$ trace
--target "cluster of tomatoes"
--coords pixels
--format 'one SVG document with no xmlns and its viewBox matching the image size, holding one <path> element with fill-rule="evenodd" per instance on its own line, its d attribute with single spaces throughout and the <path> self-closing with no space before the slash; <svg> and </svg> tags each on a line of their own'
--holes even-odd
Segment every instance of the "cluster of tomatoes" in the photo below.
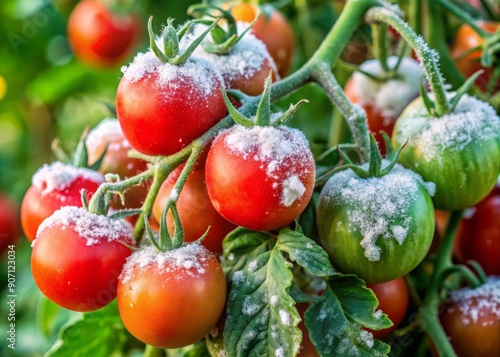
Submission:
<svg viewBox="0 0 500 357">
<path fill-rule="evenodd" d="M 345 167 L 337 168 L 320 190 L 314 158 L 304 133 L 283 124 L 299 106 L 282 113 L 271 113 L 271 84 L 289 75 L 295 47 L 293 32 L 285 17 L 276 10 L 258 17 L 259 7 L 244 3 L 193 9 L 198 19 L 176 30 L 170 19 L 159 37 L 153 35 L 149 21 L 151 48 L 139 54 L 125 67 L 116 94 L 116 119 L 106 119 L 83 138 L 81 151 L 71 163 L 54 162 L 37 170 L 21 206 L 21 225 L 33 248 L 31 262 L 34 280 L 41 291 L 51 300 L 67 309 L 84 312 L 101 309 L 117 297 L 120 316 L 126 328 L 140 341 L 159 348 L 176 348 L 193 344 L 208 334 L 222 318 L 230 285 L 217 257 L 223 253 L 223 239 L 238 226 L 251 230 L 275 232 L 285 226 L 296 227 L 299 216 L 313 203 L 319 241 L 337 270 L 362 278 L 378 297 L 380 309 L 395 323 L 391 328 L 369 332 L 379 340 L 390 335 L 406 315 L 410 298 L 404 278 L 424 260 L 439 234 L 435 234 L 435 215 L 439 227 L 443 219 L 434 209 L 450 211 L 467 210 L 455 238 L 455 255 L 459 262 L 477 261 L 488 275 L 500 275 L 499 255 L 500 249 L 500 193 L 497 182 L 500 171 L 500 119 L 492 106 L 463 92 L 445 115 L 435 116 L 428 97 L 420 97 L 422 68 L 416 59 L 395 57 L 365 61 L 345 86 L 345 96 L 365 110 L 368 128 L 374 133 L 369 162 L 357 165 L 343 152 Z M 129 55 L 138 41 L 140 22 L 134 15 L 116 15 L 96 0 L 82 0 L 76 7 L 68 23 L 68 36 L 77 58 L 96 66 L 114 66 Z M 462 343 L 470 333 L 496 334 L 500 325 L 499 279 L 491 278 L 476 290 L 462 289 L 453 293 L 440 318 L 458 354 L 471 349 Z M 455 41 L 453 50 L 466 77 L 476 70 L 477 52 L 469 50 L 481 44 L 479 39 L 468 47 Z M 475 348 L 486 356 L 500 353 L 499 341 Z M 318 355 L 301 324 L 305 336 L 300 356 Z M 496 91 L 497 85 L 490 85 L 493 72 L 485 72 L 478 87 Z M 9 227 L 0 220 L 6 236 L 15 236 L 14 217 L 6 217 Z M 317 202 L 311 201 L 315 188 L 319 194 Z M 262 94 L 258 104 L 251 99 Z M 130 209 L 129 217 L 119 214 Z M 132 148 L 137 155 L 128 157 Z"/>
</svg>

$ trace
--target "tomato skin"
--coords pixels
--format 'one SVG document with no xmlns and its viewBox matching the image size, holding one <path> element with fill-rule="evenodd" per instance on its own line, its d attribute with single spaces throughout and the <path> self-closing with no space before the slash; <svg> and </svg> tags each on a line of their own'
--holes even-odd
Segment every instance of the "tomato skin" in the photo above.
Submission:
<svg viewBox="0 0 500 357">
<path fill-rule="evenodd" d="M 42 293 L 55 303 L 67 309 L 82 312 L 94 311 L 110 303 L 116 296 L 117 282 L 123 266 L 131 251 L 117 240 L 107 241 L 107 237 L 99 237 L 100 243 L 89 245 L 87 239 L 82 238 L 75 228 L 74 223 L 66 226 L 57 223 L 40 231 L 34 243 L 31 259 L 31 268 L 35 282 Z M 130 235 L 123 235 L 119 239 L 129 244 L 134 245 Z"/>
<path fill-rule="evenodd" d="M 68 39 L 76 57 L 83 62 L 89 65 L 97 67 L 115 67 L 121 64 L 131 53 L 140 38 L 142 25 L 140 19 L 136 14 L 124 15 L 115 14 L 109 10 L 98 0 L 82 0 L 75 7 L 68 20 Z"/>
<path fill-rule="evenodd" d="M 477 261 L 488 275 L 500 275 L 500 187 L 498 183 L 493 191 L 483 200 L 471 209 L 472 215 L 465 214 L 459 226 L 455 240 L 455 254 L 460 262 L 464 263 L 469 260 L 473 260 Z"/>
<path fill-rule="evenodd" d="M 481 49 L 473 51 L 462 57 L 463 54 L 471 50 L 471 49 L 482 45 L 483 40 L 468 24 L 464 23 L 458 30 L 451 46 L 451 53 L 454 58 L 459 58 L 456 63 L 459 69 L 463 74 L 467 78 L 479 70 L 485 70 L 478 78 L 475 83 L 483 91 L 487 90 L 488 85 L 493 74 L 494 68 L 483 68 L 480 61 L 481 57 Z M 499 23 L 488 21 L 479 21 L 477 24 L 489 33 L 495 33 L 500 25 Z M 500 83 L 497 83 L 493 88 L 493 93 L 500 90 Z"/>
<path fill-rule="evenodd" d="M 193 242 L 199 239 L 206 231 L 210 226 L 210 231 L 202 243 L 207 249 L 217 255 L 222 253 L 222 241 L 229 232 L 237 227 L 225 219 L 215 210 L 208 196 L 205 180 L 205 173 L 202 169 L 201 171 L 192 171 L 187 180 L 180 194 L 177 204 L 178 211 L 185 234 L 184 242 Z M 182 170 L 181 166 L 171 173 L 161 186 L 160 190 L 153 206 L 153 215 L 157 222 L 161 221 L 162 212 L 171 194 L 173 188 Z M 170 233 L 173 234 L 174 230 L 174 221 L 170 210 L 167 214 L 167 223 Z"/>
<path fill-rule="evenodd" d="M 295 40 L 293 31 L 291 25 L 283 14 L 277 10 L 274 10 L 266 20 L 264 13 L 252 28 L 251 32 L 265 44 L 270 54 L 276 63 L 280 76 L 285 77 L 289 72 L 293 63 L 293 58 L 295 50 Z M 259 12 L 259 8 L 255 5 L 243 2 L 239 2 L 231 8 L 231 13 L 236 21 L 251 23 L 255 18 Z"/>
<path fill-rule="evenodd" d="M 30 186 L 23 199 L 21 207 L 21 221 L 23 230 L 27 238 L 30 242 L 34 240 L 36 236 L 38 228 L 42 222 L 60 208 L 64 206 L 73 206 L 82 207 L 81 194 L 81 190 L 85 189 L 87 193 L 87 200 L 89 200 L 104 180 L 104 176 L 101 181 L 95 181 L 90 179 L 79 177 L 74 180 L 69 186 L 60 191 L 54 190 L 45 194 L 38 188 L 34 185 Z"/>
<path fill-rule="evenodd" d="M 128 80 L 126 74 L 121 80 L 118 87 L 116 99 L 116 108 L 119 122 L 125 136 L 133 148 L 147 155 L 170 155 L 180 150 L 213 126 L 226 115 L 226 108 L 222 93 L 223 84 L 221 78 L 213 70 L 206 66 L 202 67 L 188 59 L 189 65 L 196 68 L 198 78 L 210 78 L 214 84 L 209 93 L 204 93 L 194 78 L 184 75 L 180 75 L 160 85 L 159 73 L 153 72 L 135 81 Z"/>
<path fill-rule="evenodd" d="M 379 302 L 378 308 L 387 315 L 394 325 L 385 329 L 376 331 L 374 330 L 369 330 L 375 339 L 383 339 L 390 335 L 398 326 L 403 319 L 407 311 L 409 302 L 409 296 L 408 289 L 404 280 L 405 279 L 401 277 L 384 283 L 374 284 L 367 284 L 367 287 L 373 291 Z"/>
<path fill-rule="evenodd" d="M 128 331 L 138 339 L 150 345 L 161 348 L 176 348 L 189 345 L 203 338 L 217 323 L 224 309 L 226 296 L 226 281 L 221 267 L 215 256 L 203 247 L 205 252 L 202 264 L 204 271 L 201 275 L 194 267 L 179 267 L 175 268 L 167 261 L 162 268 L 156 263 L 151 263 L 141 269 L 136 266 L 125 268 L 126 275 L 122 274 L 118 285 L 118 305 L 121 318 Z"/>
<path fill-rule="evenodd" d="M 4 194 L 0 192 L 0 254 L 6 251 L 9 245 L 13 244 L 21 234 L 20 230 L 19 213 L 19 209 L 15 202 L 11 198 Z"/>
</svg>

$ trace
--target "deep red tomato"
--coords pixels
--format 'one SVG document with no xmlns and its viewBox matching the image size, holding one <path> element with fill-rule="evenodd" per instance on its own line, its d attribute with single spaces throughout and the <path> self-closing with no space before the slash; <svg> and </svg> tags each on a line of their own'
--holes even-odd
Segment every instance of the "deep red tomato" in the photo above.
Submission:
<svg viewBox="0 0 500 357">
<path fill-rule="evenodd" d="M 221 267 L 215 256 L 200 244 L 192 243 L 174 251 L 159 253 L 152 247 L 144 248 L 134 253 L 128 260 L 120 277 L 118 288 L 118 306 L 121 318 L 128 331 L 138 339 L 150 345 L 161 348 L 176 348 L 189 345 L 203 338 L 217 323 L 224 309 L 226 297 L 226 281 Z"/>
<path fill-rule="evenodd" d="M 407 312 L 409 301 L 409 296 L 407 287 L 404 279 L 401 277 L 384 283 L 376 284 L 367 284 L 367 287 L 373 291 L 379 302 L 378 309 L 387 315 L 394 325 L 389 328 L 377 331 L 373 330 L 369 330 L 375 339 L 383 339 L 390 335 L 399 325 Z"/>
<path fill-rule="evenodd" d="M 488 275 L 500 275 L 500 186 L 497 182 L 496 186 L 493 190 L 486 198 L 474 207 L 467 210 L 464 215 L 458 229 L 455 241 L 455 252 L 457 257 L 460 262 L 464 263 L 469 260 L 473 260 L 477 261 Z"/>
<path fill-rule="evenodd" d="M 465 288 L 452 292 L 449 300 L 444 306 L 440 315 L 441 322 L 445 331 L 448 336 L 453 347 L 458 356 L 463 357 L 485 357 L 500 356 L 500 279 L 498 278 L 489 278 L 487 283 L 475 289 Z"/>
<path fill-rule="evenodd" d="M 482 46 L 483 40 L 469 25 L 464 23 L 458 30 L 455 36 L 454 42 L 452 43 L 451 50 L 452 55 L 455 59 L 461 57 L 456 63 L 461 72 L 467 77 L 469 77 L 479 70 L 483 69 L 486 71 L 478 77 L 475 83 L 481 90 L 486 90 L 487 88 L 493 73 L 494 68 L 483 68 L 480 62 L 481 54 L 481 50 L 480 49 L 473 51 L 462 57 L 463 54 L 478 46 Z M 482 21 L 477 24 L 488 32 L 492 33 L 496 32 L 500 25 L 499 23 L 486 21 Z M 500 82 L 498 82 L 494 87 L 493 92 L 500 90 Z"/>
<path fill-rule="evenodd" d="M 365 110 L 369 129 L 374 135 L 382 154 L 385 154 L 386 150 L 383 138 L 380 132 L 384 131 L 390 136 L 394 127 L 396 120 L 406 106 L 419 95 L 420 82 L 420 78 L 422 71 L 419 63 L 411 58 L 404 58 L 399 68 L 398 77 L 379 83 L 359 72 L 355 72 L 345 85 L 345 93 L 350 101 L 361 106 Z M 382 69 L 378 60 L 368 60 L 361 65 L 361 69 L 375 75 L 382 75 Z M 395 66 L 397 61 L 397 57 L 389 57 L 388 62 L 389 66 Z"/>
<path fill-rule="evenodd" d="M 283 14 L 277 10 L 273 10 L 267 18 L 264 13 L 254 25 L 251 32 L 265 44 L 270 54 L 276 63 L 280 76 L 283 77 L 287 75 L 293 63 L 293 58 L 295 50 L 295 40 L 293 31 L 291 25 Z M 255 18 L 259 12 L 258 6 L 244 2 L 240 2 L 232 7 L 231 12 L 236 21 L 251 23 Z"/>
<path fill-rule="evenodd" d="M 248 128 L 237 125 L 220 134 L 214 141 L 210 149 L 205 166 L 207 188 L 211 202 L 217 211 L 230 222 L 254 230 L 270 230 L 279 228 L 290 223 L 303 212 L 311 197 L 315 179 L 315 169 L 314 160 L 307 139 L 299 130 L 281 126 L 276 128 L 259 126 Z"/>
<path fill-rule="evenodd" d="M 186 242 L 192 242 L 197 240 L 204 234 L 208 227 L 210 227 L 210 231 L 202 243 L 205 247 L 217 255 L 222 253 L 222 241 L 229 232 L 236 228 L 236 226 L 224 219 L 215 209 L 209 199 L 205 181 L 205 173 L 203 169 L 200 171 L 192 171 L 181 192 L 177 203 L 177 207 L 184 230 Z M 154 217 L 157 221 L 161 221 L 162 212 L 168 200 L 172 194 L 172 190 L 183 168 L 179 167 L 170 174 L 161 187 L 153 207 L 153 213 Z M 173 217 L 170 210 L 167 215 L 167 223 L 170 233 L 173 234 L 174 230 L 174 224 Z"/>
<path fill-rule="evenodd" d="M 181 65 L 177 66 L 161 63 L 156 57 L 153 52 L 149 52 L 137 55 L 132 63 L 126 68 L 117 90 L 116 107 L 119 122 L 125 136 L 134 149 L 148 155 L 169 155 L 178 151 L 205 132 L 225 116 L 227 111 L 222 93 L 223 81 L 221 77 L 206 60 L 192 57 Z"/>
<path fill-rule="evenodd" d="M 72 206 L 68 206 L 60 209 L 42 223 L 33 246 L 31 265 L 34 280 L 41 292 L 58 305 L 71 310 L 83 312 L 96 310 L 110 303 L 116 297 L 117 281 L 127 257 L 131 254 L 131 250 L 120 243 L 134 244 L 130 224 L 89 213 L 85 209 Z"/>
<path fill-rule="evenodd" d="M 6 195 L 0 192 L 0 254 L 6 251 L 9 245 L 14 243 L 21 234 L 20 230 L 19 213 L 19 209 L 16 203 L 10 198 Z"/>
<path fill-rule="evenodd" d="M 117 14 L 106 8 L 104 1 L 94 0 L 82 0 L 75 7 L 68 21 L 68 39 L 76 57 L 83 62 L 89 65 L 99 67 L 112 67 L 123 64 L 123 62 L 131 53 L 140 37 L 142 25 L 139 17 L 135 14 Z"/>
<path fill-rule="evenodd" d="M 75 206 L 82 207 L 81 192 L 82 188 L 86 190 L 88 200 L 101 184 L 105 181 L 103 175 L 97 172 L 86 169 L 78 168 L 60 163 L 56 162 L 49 165 L 45 165 L 35 173 L 32 180 L 32 184 L 24 196 L 21 207 L 21 221 L 24 233 L 29 241 L 34 241 L 39 226 L 46 218 L 52 215 L 55 211 L 64 206 Z"/>
</svg>

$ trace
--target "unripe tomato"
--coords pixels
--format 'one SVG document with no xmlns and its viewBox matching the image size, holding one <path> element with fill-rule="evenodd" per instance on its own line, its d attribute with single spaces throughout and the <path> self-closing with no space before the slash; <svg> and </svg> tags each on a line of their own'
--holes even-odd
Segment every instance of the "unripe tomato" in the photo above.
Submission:
<svg viewBox="0 0 500 357">
<path fill-rule="evenodd" d="M 68 20 L 68 39 L 76 57 L 83 62 L 89 65 L 97 67 L 114 67 L 122 64 L 125 59 L 130 55 L 140 37 L 142 24 L 139 17 L 135 14 L 117 14 L 106 8 L 104 1 L 94 0 L 82 0 L 75 7 Z"/>
<path fill-rule="evenodd" d="M 19 213 L 19 209 L 16 203 L 10 198 L 6 195 L 0 192 L 0 254 L 7 250 L 8 246 L 14 243 L 21 234 L 20 230 Z"/>
<path fill-rule="evenodd" d="M 485 357 L 500 356 L 500 280 L 497 276 L 496 278 L 489 278 L 487 282 L 475 289 L 465 288 L 452 292 L 450 298 L 444 305 L 440 317 L 444 329 L 457 355 L 461 357 Z"/>
<path fill-rule="evenodd" d="M 60 162 L 56 162 L 49 165 L 45 165 L 35 173 L 32 180 L 32 184 L 24 196 L 21 207 L 21 221 L 24 233 L 29 241 L 34 241 L 39 226 L 45 219 L 52 215 L 55 211 L 64 206 L 75 206 L 82 207 L 82 200 L 81 193 L 82 189 L 86 190 L 88 201 L 98 188 L 105 181 L 103 175 L 97 172 L 64 164 Z"/>
<path fill-rule="evenodd" d="M 253 26 L 251 32 L 265 44 L 270 54 L 273 58 L 278 68 L 280 77 L 285 77 L 290 70 L 293 63 L 293 58 L 295 50 L 295 40 L 293 31 L 291 25 L 283 14 L 277 10 L 273 10 L 269 16 L 262 14 L 258 21 Z M 231 13 L 236 21 L 251 23 L 255 18 L 259 12 L 259 8 L 255 5 L 243 2 L 239 2 L 231 8 Z"/>
<path fill-rule="evenodd" d="M 214 141 L 210 149 L 205 166 L 206 180 L 209 197 L 216 210 L 230 222 L 254 230 L 270 230 L 279 228 L 290 223 L 302 213 L 311 198 L 315 179 L 315 169 L 314 160 L 307 139 L 300 131 L 283 126 L 277 128 L 257 126 L 250 128 L 237 125 L 220 133 Z"/>
<path fill-rule="evenodd" d="M 213 66 L 203 59 L 192 57 L 179 66 L 161 63 L 152 51 L 145 53 L 138 54 L 130 65 L 124 69 L 124 74 L 117 89 L 116 108 L 119 122 L 125 136 L 133 148 L 147 155 L 170 155 L 180 150 L 209 129 L 225 116 L 227 111 L 222 93 L 223 81 L 219 74 L 214 70 Z"/>
<path fill-rule="evenodd" d="M 210 230 L 207 236 L 202 242 L 204 246 L 215 254 L 222 254 L 222 241 L 229 232 L 237 227 L 225 219 L 215 210 L 208 196 L 205 180 L 205 174 L 204 170 L 191 172 L 181 192 L 177 202 L 177 207 L 185 235 L 184 240 L 187 242 L 193 242 L 199 239 L 206 231 L 210 226 Z M 160 190 L 153 206 L 153 214 L 156 221 L 160 222 L 163 210 L 172 193 L 173 188 L 182 170 L 181 166 L 171 173 L 161 186 Z M 173 234 L 174 230 L 174 221 L 170 210 L 167 214 L 167 223 L 170 233 Z"/>
<path fill-rule="evenodd" d="M 370 284 L 385 282 L 405 275 L 418 265 L 426 255 L 432 242 L 434 230 L 434 212 L 429 192 L 433 193 L 433 185 L 424 183 L 421 177 L 397 164 L 390 172 L 381 177 L 361 178 L 349 169 L 334 174 L 328 181 L 322 191 L 317 205 L 317 221 L 321 243 L 330 256 L 332 262 L 341 272 L 355 274 Z"/>
<path fill-rule="evenodd" d="M 223 271 L 215 256 L 200 244 L 192 243 L 173 251 L 158 253 L 154 247 L 147 247 L 133 253 L 124 268 L 118 284 L 118 306 L 121 318 L 128 331 L 138 339 L 150 345 L 161 348 L 176 348 L 193 344 L 205 336 L 217 323 L 224 309 L 226 297 L 226 283 Z"/>
<path fill-rule="evenodd" d="M 500 169 L 500 119 L 493 108 L 489 104 L 464 94 L 453 113 L 438 118 L 431 116 L 427 111 L 421 98 L 417 99 L 408 106 L 398 119 L 393 134 L 393 143 L 395 147 L 400 148 L 408 141 L 406 146 L 400 155 L 399 160 L 402 164 L 420 174 L 425 181 L 434 182 L 436 186 L 436 193 L 433 199 L 434 204 L 437 209 L 450 210 L 459 210 L 464 209 L 481 201 L 491 190 L 497 180 Z"/>
<path fill-rule="evenodd" d="M 107 217 L 91 214 L 84 209 L 72 206 L 66 206 L 57 211 L 43 222 L 34 241 L 31 259 L 31 268 L 35 282 L 42 293 L 55 303 L 65 308 L 76 311 L 85 312 L 96 310 L 110 303 L 116 296 L 118 278 L 127 257 L 131 254 L 131 250 L 120 243 L 134 244 L 130 225 L 122 221 L 111 220 Z"/>
</svg>

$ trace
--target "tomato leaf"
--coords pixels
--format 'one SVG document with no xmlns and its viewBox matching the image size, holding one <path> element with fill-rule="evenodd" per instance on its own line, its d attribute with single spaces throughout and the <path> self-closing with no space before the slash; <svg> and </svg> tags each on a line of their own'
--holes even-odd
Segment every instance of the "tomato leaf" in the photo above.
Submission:
<svg viewBox="0 0 500 357">
<path fill-rule="evenodd" d="M 233 286 L 228 298 L 227 317 L 224 333 L 224 342 L 228 357 L 251 356 L 295 356 L 299 352 L 301 333 L 298 325 L 300 318 L 293 299 L 287 292 L 293 281 L 293 275 L 291 271 L 292 264 L 286 260 L 282 253 L 276 247 L 270 251 L 260 255 L 249 263 L 244 269 L 238 273 L 238 279 L 233 273 Z"/>
<path fill-rule="evenodd" d="M 363 356 L 386 356 L 390 350 L 390 346 L 378 340 L 374 340 L 372 334 L 362 329 L 364 327 L 377 330 L 389 327 L 393 324 L 386 315 L 375 312 L 378 303 L 376 297 L 371 290 L 367 288 L 362 280 L 353 275 L 344 275 L 337 273 L 329 280 L 329 284 L 323 295 L 310 306 L 305 314 L 305 324 L 310 333 L 310 338 L 321 356 L 346 356 L 350 355 Z"/>
<path fill-rule="evenodd" d="M 318 276 L 330 276 L 335 272 L 329 260 L 327 252 L 315 242 L 301 233 L 287 228 L 280 230 L 277 243 L 280 250 L 289 253 L 290 259 L 307 270 L 312 274 Z"/>
<path fill-rule="evenodd" d="M 116 301 L 106 307 L 94 312 L 82 314 L 77 318 L 69 322 L 61 328 L 58 339 L 49 351 L 45 355 L 45 357 L 72 356 L 111 356 L 122 350 L 127 339 L 127 334 L 119 315 Z"/>
</svg>

